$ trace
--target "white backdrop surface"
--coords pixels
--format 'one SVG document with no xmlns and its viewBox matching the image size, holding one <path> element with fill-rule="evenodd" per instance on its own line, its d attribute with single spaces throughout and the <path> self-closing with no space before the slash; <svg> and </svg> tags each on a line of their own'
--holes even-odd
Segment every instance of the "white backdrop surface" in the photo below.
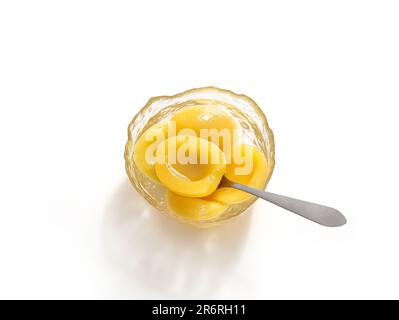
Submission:
<svg viewBox="0 0 399 320">
<path fill-rule="evenodd" d="M 394 1 L 172 1 L 1 1 L 0 6 L 0 129 L 1 151 L 0 184 L 0 298 L 109 298 L 113 299 L 232 298 L 276 299 L 281 298 L 399 298 L 398 136 L 399 92 L 399 3 Z M 209 84 L 251 96 L 263 109 L 275 134 L 276 146 L 276 168 L 267 190 L 337 207 L 348 217 L 348 224 L 343 228 L 329 229 L 318 226 L 265 202 L 258 201 L 249 213 L 219 228 L 199 230 L 180 224 L 153 211 L 130 187 L 124 169 L 123 153 L 128 122 L 151 96 L 175 94 L 190 88 Z"/>
</svg>

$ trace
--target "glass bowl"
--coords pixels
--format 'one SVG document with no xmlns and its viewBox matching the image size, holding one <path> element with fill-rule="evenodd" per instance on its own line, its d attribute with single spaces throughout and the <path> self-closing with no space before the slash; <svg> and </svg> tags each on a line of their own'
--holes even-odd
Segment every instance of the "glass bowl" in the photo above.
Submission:
<svg viewBox="0 0 399 320">
<path fill-rule="evenodd" d="M 192 221 L 177 215 L 168 207 L 165 197 L 166 188 L 158 182 L 145 175 L 136 165 L 133 159 L 133 147 L 138 139 L 147 129 L 155 124 L 168 120 L 178 111 L 186 107 L 201 104 L 210 104 L 219 108 L 223 108 L 235 118 L 241 129 L 240 135 L 243 143 L 247 143 L 255 146 L 263 152 L 266 158 L 268 166 L 267 171 L 267 183 L 270 179 L 274 168 L 275 161 L 274 156 L 275 152 L 273 132 L 269 127 L 264 113 L 252 99 L 242 94 L 236 94 L 231 91 L 212 87 L 205 87 L 188 90 L 173 96 L 160 96 L 151 98 L 145 106 L 138 112 L 129 125 L 128 130 L 128 140 L 126 144 L 124 156 L 127 175 L 134 188 L 154 207 L 162 213 L 167 214 L 182 221 L 201 227 L 213 226 L 232 218 L 244 212 L 257 200 L 255 196 L 239 204 L 229 205 L 225 211 L 218 217 L 210 220 Z M 235 107 L 232 111 L 231 106 Z"/>
</svg>

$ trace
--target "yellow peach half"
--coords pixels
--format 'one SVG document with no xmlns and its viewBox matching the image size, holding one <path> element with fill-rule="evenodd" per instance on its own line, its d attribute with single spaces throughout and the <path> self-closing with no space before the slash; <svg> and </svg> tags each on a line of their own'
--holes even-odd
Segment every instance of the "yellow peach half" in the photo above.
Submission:
<svg viewBox="0 0 399 320">
<path fill-rule="evenodd" d="M 230 161 L 226 166 L 225 177 L 232 181 L 263 190 L 266 186 L 268 171 L 267 161 L 263 153 L 255 147 L 247 144 L 241 144 L 239 145 L 235 145 L 233 149 L 233 155 Z M 217 201 L 226 204 L 236 204 L 247 200 L 253 196 L 242 191 L 227 187 L 221 187 L 205 199 Z"/>
<path fill-rule="evenodd" d="M 144 173 L 151 178 L 158 181 L 155 171 L 154 165 L 155 159 L 155 152 L 158 145 L 168 137 L 168 122 L 163 123 L 154 125 L 145 131 L 139 138 L 135 144 L 133 148 L 133 159 L 138 168 Z"/>
<path fill-rule="evenodd" d="M 224 204 L 214 201 L 198 198 L 193 198 L 181 196 L 174 193 L 168 191 L 166 195 L 167 202 L 170 209 L 177 215 L 186 220 L 192 221 L 196 221 L 207 220 L 216 218 L 222 214 L 228 206 Z"/>
<path fill-rule="evenodd" d="M 195 106 L 186 107 L 179 111 L 170 119 L 176 123 L 176 131 L 179 135 L 181 133 L 190 134 L 189 132 L 193 132 L 197 137 L 201 137 L 218 145 L 221 150 L 226 153 L 230 152 L 233 142 L 234 136 L 234 129 L 237 129 L 237 124 L 233 117 L 229 115 L 226 111 L 214 105 L 199 105 Z M 187 133 L 185 131 L 188 129 Z"/>
<path fill-rule="evenodd" d="M 178 135 L 167 139 L 158 145 L 156 152 L 155 172 L 159 180 L 166 188 L 175 193 L 182 196 L 193 197 L 203 197 L 209 195 L 216 190 L 222 178 L 226 168 L 224 153 L 214 144 L 208 141 L 195 136 L 185 135 Z"/>
</svg>

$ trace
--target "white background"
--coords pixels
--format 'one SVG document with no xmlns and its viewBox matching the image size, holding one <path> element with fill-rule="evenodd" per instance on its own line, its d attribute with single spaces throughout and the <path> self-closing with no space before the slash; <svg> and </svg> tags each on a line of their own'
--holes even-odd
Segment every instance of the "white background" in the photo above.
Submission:
<svg viewBox="0 0 399 320">
<path fill-rule="evenodd" d="M 0 298 L 322 298 L 399 298 L 398 122 L 399 92 L 399 2 L 393 1 L 229 1 L 1 1 L 0 8 L 0 129 L 1 148 L 0 187 Z M 329 229 L 312 223 L 265 202 L 257 201 L 250 213 L 218 228 L 200 231 L 178 223 L 151 210 L 129 185 L 124 169 L 123 152 L 129 121 L 151 96 L 174 94 L 190 88 L 212 85 L 249 95 L 262 107 L 275 134 L 276 146 L 276 166 L 268 190 L 333 206 L 347 215 L 348 224 L 343 228 Z"/>
</svg>

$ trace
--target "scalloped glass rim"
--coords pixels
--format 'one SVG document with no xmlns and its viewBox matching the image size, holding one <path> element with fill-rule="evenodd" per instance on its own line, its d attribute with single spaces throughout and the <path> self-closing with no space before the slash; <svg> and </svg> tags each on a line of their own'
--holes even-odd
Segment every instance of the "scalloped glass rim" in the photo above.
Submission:
<svg viewBox="0 0 399 320">
<path fill-rule="evenodd" d="M 229 206 L 225 213 L 213 220 L 193 221 L 188 221 L 183 219 L 175 214 L 167 207 L 164 197 L 159 190 L 160 185 L 148 178 L 138 169 L 133 160 L 133 147 L 140 135 L 148 128 L 159 121 L 157 118 L 162 117 L 162 110 L 172 106 L 180 106 L 187 101 L 196 100 L 207 100 L 228 105 L 232 105 L 242 111 L 241 116 L 245 117 L 246 125 L 250 126 L 248 132 L 252 133 L 253 143 L 262 150 L 266 157 L 268 164 L 268 173 L 267 184 L 272 176 L 275 163 L 275 152 L 274 135 L 268 124 L 266 117 L 263 112 L 254 100 L 243 94 L 237 94 L 231 91 L 210 86 L 192 89 L 170 96 L 158 96 L 150 98 L 145 106 L 137 113 L 128 126 L 128 140 L 126 144 L 124 154 L 126 171 L 130 181 L 134 188 L 154 207 L 162 212 L 189 223 L 198 226 L 209 226 L 214 225 L 238 215 L 242 213 L 252 205 L 257 199 L 253 197 L 241 204 Z"/>
</svg>

